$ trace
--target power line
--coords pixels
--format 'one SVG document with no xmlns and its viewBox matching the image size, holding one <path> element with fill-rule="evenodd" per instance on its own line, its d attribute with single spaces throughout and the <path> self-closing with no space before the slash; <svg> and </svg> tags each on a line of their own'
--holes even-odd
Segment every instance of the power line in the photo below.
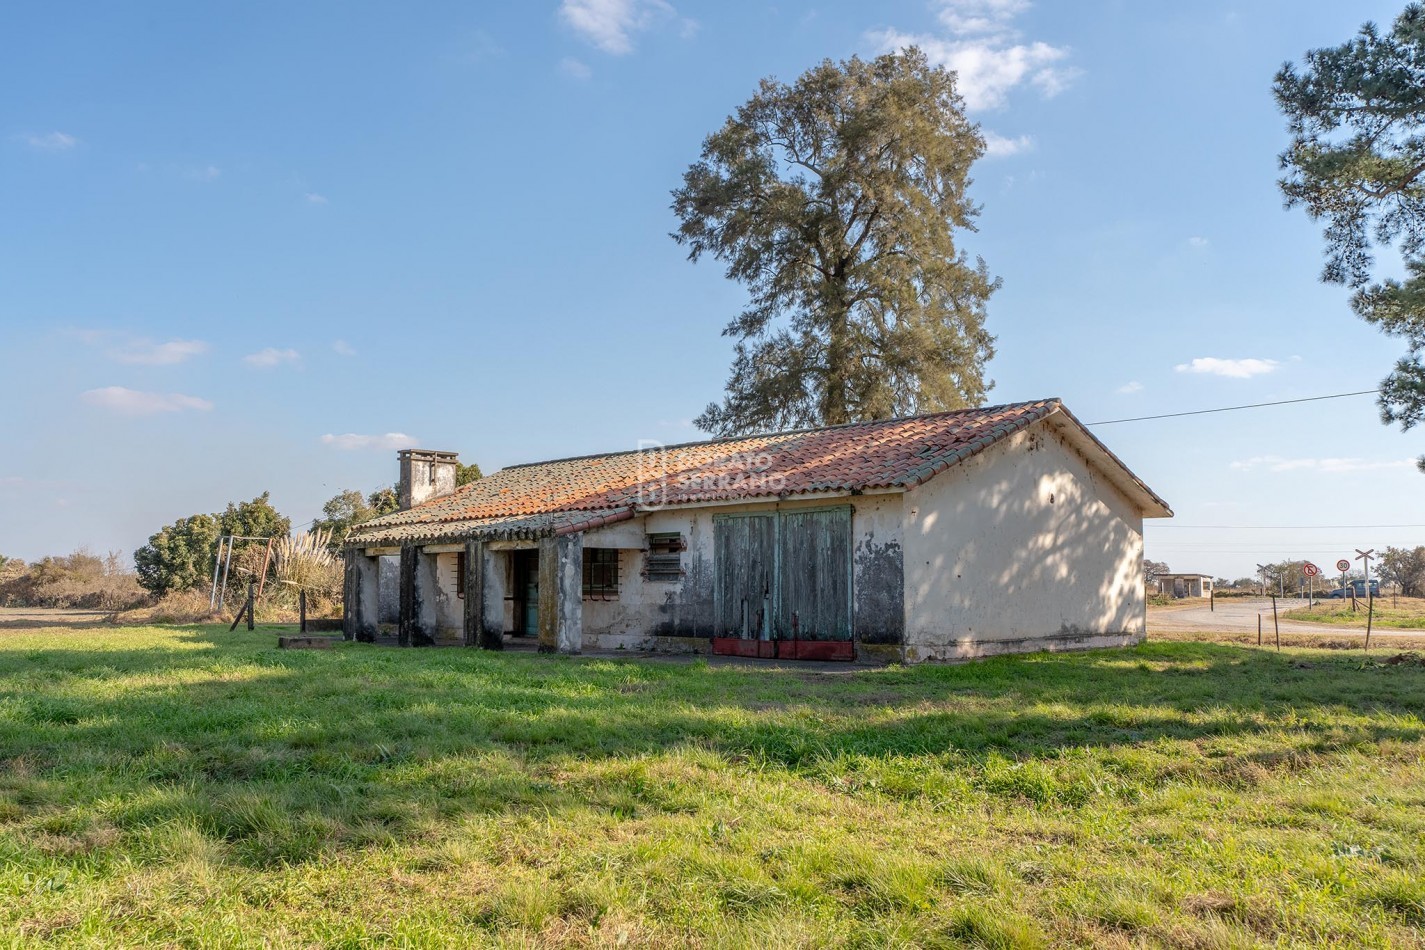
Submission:
<svg viewBox="0 0 1425 950">
<path fill-rule="evenodd" d="M 1366 395 L 1379 394 L 1379 389 L 1327 395 L 1234 406 L 1118 419 L 1087 423 L 1088 426 L 1094 426 L 1182 417 L 1258 408 L 1327 400 Z"/>
<path fill-rule="evenodd" d="M 1347 525 L 1342 524 L 1330 525 L 1201 525 L 1166 523 L 1164 524 L 1145 524 L 1145 527 L 1214 530 L 1385 530 L 1415 528 L 1425 528 L 1425 524 L 1397 524 L 1393 525 L 1383 524 Z"/>
</svg>

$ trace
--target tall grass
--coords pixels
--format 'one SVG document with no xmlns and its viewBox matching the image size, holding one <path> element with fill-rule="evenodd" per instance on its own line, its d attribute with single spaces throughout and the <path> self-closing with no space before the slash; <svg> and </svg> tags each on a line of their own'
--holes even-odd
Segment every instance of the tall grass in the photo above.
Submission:
<svg viewBox="0 0 1425 950">
<path fill-rule="evenodd" d="M 270 634 L 194 626 L 0 634 L 0 932 L 17 945 L 347 946 L 671 946 L 1420 945 L 1425 914 L 1425 668 L 1364 663 L 1360 656 L 1312 650 L 1260 651 L 1207 643 L 1151 643 L 1126 651 L 999 658 L 973 665 L 839 671 L 565 658 L 345 644 L 326 652 L 275 651 Z"/>
</svg>

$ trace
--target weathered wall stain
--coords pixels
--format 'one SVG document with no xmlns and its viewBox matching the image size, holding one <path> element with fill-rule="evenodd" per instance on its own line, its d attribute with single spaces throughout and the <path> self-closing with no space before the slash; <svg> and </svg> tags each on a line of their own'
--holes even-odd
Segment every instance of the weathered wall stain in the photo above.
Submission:
<svg viewBox="0 0 1425 950">
<path fill-rule="evenodd" d="M 898 541 L 893 540 L 877 545 L 874 535 L 868 533 L 857 543 L 854 555 L 855 584 L 854 621 L 857 640 L 865 643 L 898 644 L 904 642 L 904 564 L 902 547 Z"/>
<path fill-rule="evenodd" d="M 677 588 L 665 591 L 663 601 L 658 607 L 658 619 L 652 632 L 658 636 L 692 637 L 712 635 L 713 619 L 714 582 L 711 565 L 705 555 L 700 522 L 695 518 L 690 526 L 688 541 L 682 559 L 684 575 Z"/>
</svg>

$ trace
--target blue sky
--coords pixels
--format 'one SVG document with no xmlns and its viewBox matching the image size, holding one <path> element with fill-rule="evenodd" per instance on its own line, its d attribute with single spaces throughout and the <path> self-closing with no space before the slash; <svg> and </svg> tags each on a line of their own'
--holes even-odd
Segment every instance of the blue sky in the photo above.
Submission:
<svg viewBox="0 0 1425 950">
<path fill-rule="evenodd" d="M 744 298 L 711 260 L 693 266 L 671 239 L 670 193 L 706 136 L 770 74 L 789 81 L 820 59 L 872 54 L 912 40 L 960 72 L 962 92 L 992 146 L 974 172 L 982 226 L 966 242 L 1005 283 L 991 303 L 993 403 L 1059 395 L 1084 422 L 1373 388 L 1402 349 L 1350 315 L 1342 289 L 1320 285 L 1321 237 L 1300 211 L 1284 211 L 1274 183 L 1286 135 L 1269 93 L 1274 70 L 1310 48 L 1344 42 L 1366 19 L 1389 22 L 1401 2 L 1054 3 L 999 0 L 781 4 L 555 0 L 530 4 L 6 3 L 0 17 L 0 371 L 8 404 L 0 420 L 0 552 L 30 558 L 85 546 L 131 551 L 164 522 L 266 491 L 296 523 L 311 519 L 335 491 L 390 483 L 399 444 L 455 450 L 484 467 L 698 437 L 689 420 L 721 392 L 732 350 L 719 331 Z M 1425 437 L 1380 426 L 1370 397 L 1097 429 L 1098 435 L 1177 509 L 1176 523 L 1148 527 L 1148 554 L 1177 568 L 1235 576 L 1290 554 L 1329 562 L 1356 547 L 1425 542 L 1425 484 L 1411 463 Z M 1218 525 L 1417 525 L 1394 528 L 1227 529 Z"/>
</svg>

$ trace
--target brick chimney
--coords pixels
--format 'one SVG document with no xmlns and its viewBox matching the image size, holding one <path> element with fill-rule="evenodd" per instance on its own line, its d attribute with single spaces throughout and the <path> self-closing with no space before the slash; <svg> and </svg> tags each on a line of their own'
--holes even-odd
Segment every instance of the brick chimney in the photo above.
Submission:
<svg viewBox="0 0 1425 950">
<path fill-rule="evenodd" d="M 400 510 L 407 510 L 429 500 L 450 494 L 455 490 L 458 461 L 458 453 L 416 449 L 398 451 L 399 467 L 398 498 Z"/>
</svg>

